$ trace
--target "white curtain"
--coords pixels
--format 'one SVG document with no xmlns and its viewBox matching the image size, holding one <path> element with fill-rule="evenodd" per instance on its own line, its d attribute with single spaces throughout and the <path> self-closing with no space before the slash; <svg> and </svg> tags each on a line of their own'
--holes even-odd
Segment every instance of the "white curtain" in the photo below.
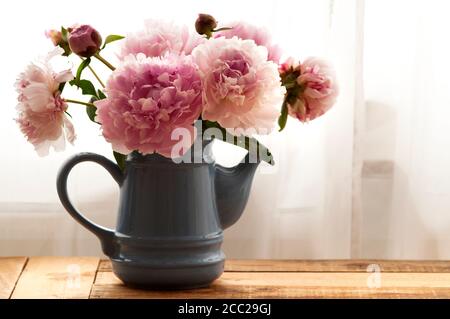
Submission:
<svg viewBox="0 0 450 319">
<path fill-rule="evenodd" d="M 240 222 L 226 233 L 225 249 L 238 258 L 351 258 L 352 238 L 352 210 L 354 122 L 354 110 L 357 97 L 355 88 L 360 78 L 360 66 L 359 60 L 360 44 L 357 38 L 357 25 L 361 7 L 358 1 L 294 1 L 289 4 L 285 3 L 282 10 L 273 12 L 270 20 L 277 37 L 290 54 L 303 58 L 312 55 L 322 56 L 332 62 L 336 68 L 341 92 L 338 103 L 332 111 L 322 118 L 304 125 L 290 119 L 285 131 L 272 135 L 268 144 L 274 149 L 276 164 L 275 168 L 261 167 L 254 183 L 252 195 L 246 211 Z M 299 34 L 293 37 L 293 33 Z"/>
<path fill-rule="evenodd" d="M 362 255 L 393 258 L 435 258 L 448 259 L 450 255 L 450 84 L 448 76 L 450 72 L 450 46 L 447 40 L 450 21 L 447 16 L 450 6 L 448 1 L 379 1 L 366 1 L 366 20 L 364 76 L 366 101 L 365 134 L 362 142 L 366 166 L 363 172 L 364 219 L 361 230 L 365 237 L 361 244 Z"/>
<path fill-rule="evenodd" d="M 33 57 L 51 50 L 51 45 L 43 36 L 44 30 L 78 22 L 92 24 L 104 33 L 126 33 L 141 28 L 144 20 L 150 18 L 171 19 L 180 23 L 192 24 L 198 12 L 209 12 L 222 22 L 242 19 L 268 28 L 285 53 L 303 59 L 311 54 L 331 60 L 336 69 L 341 92 L 337 105 L 325 116 L 306 125 L 290 119 L 285 132 L 274 134 L 264 139 L 275 155 L 276 167 L 261 165 L 256 176 L 247 208 L 240 222 L 225 232 L 224 250 L 230 258 L 449 258 L 450 198 L 450 170 L 446 164 L 450 158 L 449 110 L 450 94 L 448 81 L 450 48 L 445 39 L 450 23 L 445 15 L 450 6 L 447 1 L 376 0 L 208 1 L 182 1 L 172 2 L 130 0 L 124 5 L 123 1 L 78 1 L 70 9 L 58 7 L 57 2 L 48 0 L 36 2 L 18 0 L 0 9 L 0 29 L 10 31 L 3 34 L 0 55 L 2 66 L 0 92 L 3 102 L 0 124 L 0 255 L 101 255 L 98 240 L 72 220 L 59 204 L 55 187 L 56 170 L 68 156 L 81 151 L 92 151 L 111 157 L 111 150 L 85 115 L 82 108 L 72 107 L 78 136 L 76 146 L 40 159 L 21 135 L 13 120 L 16 95 L 12 86 L 16 76 Z M 75 169 L 71 177 L 69 191 L 80 210 L 103 226 L 114 227 L 119 192 L 110 176 L 95 164 L 84 164 Z M 230 166 L 238 161 L 243 153 L 228 145 L 217 145 L 214 150 L 220 163 Z M 109 73 L 98 64 L 104 76 Z M 114 44 L 109 58 L 114 59 Z"/>
</svg>

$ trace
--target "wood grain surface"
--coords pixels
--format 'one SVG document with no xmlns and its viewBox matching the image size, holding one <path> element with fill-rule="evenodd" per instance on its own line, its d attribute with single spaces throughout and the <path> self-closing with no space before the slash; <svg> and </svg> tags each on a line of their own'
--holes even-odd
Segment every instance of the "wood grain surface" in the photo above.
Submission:
<svg viewBox="0 0 450 319">
<path fill-rule="evenodd" d="M 27 260 L 27 258 L 23 257 L 2 257 L 0 260 L 0 299 L 8 299 L 11 295 Z"/>
<path fill-rule="evenodd" d="M 29 299 L 38 298 L 42 299 L 51 298 L 67 298 L 82 299 L 89 298 L 91 289 L 94 281 L 99 262 L 99 258 L 91 257 L 30 257 L 17 283 L 11 298 L 16 299 Z"/>
<path fill-rule="evenodd" d="M 90 257 L 30 257 L 28 261 L 24 258 L 0 258 L 0 297 L 7 298 L 133 298 L 174 298 L 181 299 L 204 298 L 450 298 L 450 261 L 335 260 L 230 260 L 226 262 L 224 274 L 209 287 L 200 289 L 181 291 L 156 291 L 131 288 L 126 286 L 113 274 L 110 262 Z"/>
<path fill-rule="evenodd" d="M 225 264 L 225 271 L 228 272 L 365 272 L 378 266 L 382 272 L 400 272 L 404 273 L 411 272 L 433 272 L 450 273 L 450 262 L 446 261 L 439 261 L 385 260 L 270 260 L 227 260 Z M 99 271 L 112 271 L 110 260 L 100 260 Z"/>
</svg>

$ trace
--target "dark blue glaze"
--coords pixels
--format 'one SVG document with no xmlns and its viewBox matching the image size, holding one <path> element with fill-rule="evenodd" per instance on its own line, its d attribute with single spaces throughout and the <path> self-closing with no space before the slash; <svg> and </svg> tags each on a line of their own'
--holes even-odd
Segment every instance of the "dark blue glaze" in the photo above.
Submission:
<svg viewBox="0 0 450 319">
<path fill-rule="evenodd" d="M 182 289 L 200 287 L 208 285 L 222 274 L 225 256 L 221 250 L 223 235 L 222 231 L 232 225 L 240 218 L 247 202 L 254 174 L 259 163 L 248 163 L 248 157 L 235 167 L 229 168 L 222 167 L 214 162 L 208 142 L 204 142 L 205 152 L 201 163 L 175 163 L 170 159 L 156 154 L 143 156 L 137 153 L 130 154 L 127 158 L 125 170 L 123 174 L 117 165 L 104 157 L 93 153 L 80 153 L 69 159 L 62 167 L 58 175 L 57 184 L 58 195 L 65 209 L 81 224 L 96 235 L 101 241 L 103 252 L 111 259 L 114 273 L 126 284 L 161 289 Z M 88 220 L 74 208 L 67 194 L 67 178 L 72 168 L 77 164 L 86 161 L 97 162 L 109 172 L 120 187 L 120 202 L 116 230 L 111 230 L 97 225 Z"/>
</svg>

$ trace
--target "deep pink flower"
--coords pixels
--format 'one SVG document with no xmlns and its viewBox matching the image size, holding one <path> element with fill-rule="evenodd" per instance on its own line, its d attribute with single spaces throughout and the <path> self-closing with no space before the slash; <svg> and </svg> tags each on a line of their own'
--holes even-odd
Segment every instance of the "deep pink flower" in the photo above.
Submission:
<svg viewBox="0 0 450 319">
<path fill-rule="evenodd" d="M 167 54 L 182 54 L 189 55 L 193 49 L 199 44 L 207 40 L 195 33 L 191 34 L 186 26 L 178 26 L 174 24 L 156 20 L 146 20 L 145 29 L 128 35 L 122 43 L 121 53 L 119 54 L 119 58 L 123 59 L 128 55 L 142 53 L 148 57 L 156 57 L 163 56 Z"/>
<path fill-rule="evenodd" d="M 300 64 L 295 58 L 291 57 L 290 56 L 287 60 L 279 65 L 279 71 L 281 75 L 286 74 L 289 72 L 297 71 L 300 72 Z"/>
<path fill-rule="evenodd" d="M 330 109 L 335 104 L 338 93 L 338 89 L 334 72 L 328 64 L 316 58 L 308 58 L 301 65 L 293 64 L 293 69 L 299 69 L 300 73 L 296 81 L 300 89 L 297 98 L 294 102 L 289 103 L 288 107 L 290 115 L 299 119 L 300 121 L 305 122 L 312 120 L 322 115 Z"/>
<path fill-rule="evenodd" d="M 90 57 L 97 53 L 101 47 L 102 41 L 101 34 L 100 36 L 99 32 L 89 25 L 81 25 L 69 30 L 68 41 L 71 51 L 76 54 L 82 57 Z"/>
<path fill-rule="evenodd" d="M 102 124 L 103 135 L 112 145 L 114 150 L 123 154 L 127 154 L 135 150 L 143 154 L 150 154 L 155 152 L 170 158 L 172 147 L 179 142 L 172 139 L 173 129 L 180 128 L 186 129 L 191 134 L 191 147 L 195 134 L 193 123 L 200 116 L 202 103 L 201 94 L 201 81 L 196 66 L 188 56 L 169 55 L 162 58 L 147 58 L 142 53 L 136 56 L 129 55 L 112 75 L 107 84 L 106 90 L 108 98 L 94 103 L 98 109 L 96 120 Z"/>
<path fill-rule="evenodd" d="M 272 43 L 270 34 L 267 29 L 260 27 L 255 26 L 244 22 L 234 22 L 223 26 L 232 28 L 231 30 L 227 30 L 216 33 L 214 37 L 222 37 L 231 38 L 235 36 L 241 39 L 246 40 L 253 40 L 257 45 L 266 47 L 268 51 L 268 59 L 278 64 L 281 56 L 281 50 L 279 46 Z"/>
<path fill-rule="evenodd" d="M 67 105 L 60 95 L 59 88 L 59 84 L 70 80 L 74 77 L 69 70 L 59 73 L 55 73 L 48 64 L 50 58 L 63 52 L 62 48 L 57 48 L 50 54 L 48 58 L 39 65 L 33 64 L 29 65 L 25 71 L 19 75 L 18 79 L 15 86 L 19 95 L 17 109 L 19 113 L 16 120 L 22 132 L 34 146 L 39 155 L 47 155 L 51 146 L 58 151 L 64 149 L 66 139 L 72 144 L 75 138 L 73 125 L 66 116 Z"/>
<path fill-rule="evenodd" d="M 267 61 L 267 49 L 262 46 L 257 46 L 254 41 L 237 39 L 237 37 L 230 39 L 219 37 L 208 41 L 194 49 L 192 54 L 201 72 L 203 87 L 203 108 L 202 119 L 216 121 L 227 129 L 272 129 L 279 114 L 279 108 L 282 103 L 285 91 L 281 85 L 277 65 L 271 61 Z"/>
</svg>

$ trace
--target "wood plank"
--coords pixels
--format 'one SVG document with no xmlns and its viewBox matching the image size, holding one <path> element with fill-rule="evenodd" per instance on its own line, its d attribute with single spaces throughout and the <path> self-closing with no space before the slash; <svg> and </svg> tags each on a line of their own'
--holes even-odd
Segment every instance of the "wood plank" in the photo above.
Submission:
<svg viewBox="0 0 450 319">
<path fill-rule="evenodd" d="M 26 263 L 27 259 L 26 257 L 0 257 L 0 299 L 6 299 L 10 298 L 15 286 L 18 279 Z"/>
<path fill-rule="evenodd" d="M 431 261 L 403 260 L 231 260 L 225 263 L 225 271 L 235 271 L 240 272 L 244 271 L 279 272 L 364 272 L 373 271 L 373 265 L 379 268 L 381 272 L 422 273 L 450 273 L 450 261 Z"/>
<path fill-rule="evenodd" d="M 450 298 L 450 273 L 381 273 L 381 288 L 369 288 L 367 284 L 370 274 L 345 272 L 335 273 L 328 272 L 324 273 L 306 273 L 302 272 L 296 273 L 256 272 L 227 272 L 209 287 L 200 289 L 185 291 L 149 291 L 129 288 L 122 284 L 118 278 L 112 272 L 99 272 L 91 292 L 91 298 L 179 298 L 183 299 L 190 298 L 346 298 Z"/>
<path fill-rule="evenodd" d="M 99 261 L 98 272 L 108 271 L 112 271 L 112 267 L 111 262 L 109 259 L 103 259 Z"/>
<path fill-rule="evenodd" d="M 30 257 L 30 258 L 17 283 L 14 291 L 12 295 L 12 299 L 33 298 L 40 298 L 44 299 L 51 298 L 72 298 L 83 299 L 89 297 L 90 291 L 95 278 L 97 267 L 98 269 L 99 258 L 93 257 Z"/>
<path fill-rule="evenodd" d="M 378 265 L 381 272 L 421 273 L 450 273 L 450 261 L 429 261 L 393 260 L 226 260 L 225 267 L 225 272 L 360 272 L 367 273 L 369 265 Z M 99 272 L 108 271 L 112 271 L 110 260 L 101 260 L 99 267 Z"/>
</svg>

